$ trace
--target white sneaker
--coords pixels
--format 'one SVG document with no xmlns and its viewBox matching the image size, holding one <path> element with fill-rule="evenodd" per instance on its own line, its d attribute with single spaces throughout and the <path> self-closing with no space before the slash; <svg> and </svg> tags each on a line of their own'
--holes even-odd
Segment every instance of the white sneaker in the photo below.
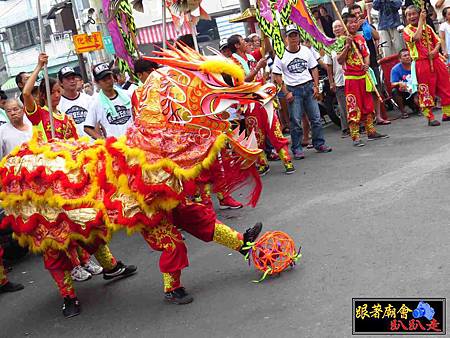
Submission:
<svg viewBox="0 0 450 338">
<path fill-rule="evenodd" d="M 79 281 L 79 282 L 88 280 L 89 279 L 92 277 L 91 273 L 90 273 L 84 269 L 80 266 L 76 266 L 71 272 L 72 279 L 75 281 Z"/>
<path fill-rule="evenodd" d="M 94 261 L 90 260 L 89 260 L 87 264 L 83 266 L 84 271 L 85 270 L 92 275 L 98 275 L 102 273 L 103 272 L 103 268 L 95 263 Z"/>
</svg>

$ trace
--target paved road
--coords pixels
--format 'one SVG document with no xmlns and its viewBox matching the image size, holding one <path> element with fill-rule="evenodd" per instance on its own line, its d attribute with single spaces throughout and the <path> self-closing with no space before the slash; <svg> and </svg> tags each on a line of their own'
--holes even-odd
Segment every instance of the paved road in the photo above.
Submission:
<svg viewBox="0 0 450 338">
<path fill-rule="evenodd" d="M 83 308 L 82 315 L 67 321 L 60 313 L 61 300 L 39 257 L 30 257 L 16 266 L 10 277 L 25 284 L 27 289 L 17 294 L 0 295 L 0 337 L 7 337 L 243 337 L 351 337 L 351 297 L 450 297 L 448 286 L 450 247 L 449 202 L 450 182 L 450 124 L 435 128 L 427 127 L 423 118 L 412 117 L 407 120 L 397 120 L 390 126 L 379 128 L 391 135 L 391 139 L 368 143 L 366 147 L 354 149 L 349 139 L 341 139 L 334 127 L 327 128 L 326 135 L 334 150 L 329 154 L 318 154 L 308 150 L 305 160 L 296 162 L 298 171 L 293 176 L 285 176 L 280 163 L 272 164 L 272 170 L 264 179 L 264 192 L 258 208 L 221 212 L 220 218 L 241 230 L 261 219 L 267 229 L 281 229 L 292 235 L 304 247 L 304 258 L 296 269 L 259 284 L 251 283 L 259 274 L 244 264 L 240 256 L 214 244 L 206 244 L 187 237 L 191 265 L 183 274 L 183 282 L 196 299 L 191 305 L 178 306 L 163 304 L 157 253 L 151 253 L 139 236 L 128 237 L 121 233 L 116 235 L 111 245 L 116 256 L 139 266 L 139 275 L 109 285 L 99 277 L 76 286 Z"/>
</svg>

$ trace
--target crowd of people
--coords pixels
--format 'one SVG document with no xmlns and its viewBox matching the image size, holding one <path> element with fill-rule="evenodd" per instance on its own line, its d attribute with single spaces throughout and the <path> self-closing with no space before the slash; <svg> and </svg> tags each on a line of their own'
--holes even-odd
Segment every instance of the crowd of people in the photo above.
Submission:
<svg viewBox="0 0 450 338">
<path fill-rule="evenodd" d="M 259 148 L 264 150 L 256 165 L 261 176 L 270 172 L 269 161 L 282 160 L 287 175 L 295 172 L 294 161 L 305 159 L 305 148 L 314 148 L 317 153 L 326 154 L 333 149 L 326 143 L 318 101 L 320 96 L 319 79 L 321 73 L 328 75 L 331 92 L 335 93 L 340 113 L 342 137 L 350 137 L 355 148 L 364 146 L 361 134 L 366 133 L 368 142 L 389 137 L 377 131 L 376 125 L 387 125 L 392 123 L 383 117 L 382 82 L 378 60 L 383 56 L 398 55 L 398 64 L 391 69 L 392 96 L 399 108 L 402 118 L 408 118 L 411 111 L 426 116 L 429 126 L 437 126 L 441 123 L 434 118 L 433 109 L 440 103 L 443 112 L 442 121 L 450 121 L 450 81 L 448 67 L 450 59 L 450 0 L 431 1 L 425 9 L 419 9 L 407 3 L 403 8 L 400 0 L 375 0 L 371 3 L 346 0 L 341 19 L 334 20 L 323 5 L 312 11 L 318 24 L 327 36 L 345 40 L 343 48 L 328 55 L 316 50 L 306 41 L 302 41 L 296 24 L 285 27 L 286 50 L 282 58 L 273 55 L 269 39 L 262 40 L 255 33 L 246 38 L 235 34 L 220 43 L 220 53 L 243 69 L 246 81 L 273 81 L 279 89 L 278 97 L 275 101 L 278 113 L 271 121 L 262 105 L 248 106 L 245 111 L 240 106 L 229 112 L 234 124 L 249 133 L 255 132 Z M 77 138 L 83 136 L 93 139 L 122 136 L 133 122 L 134 108 L 139 99 L 141 85 L 159 65 L 141 58 L 134 63 L 134 70 L 139 82 L 106 63 L 93 66 L 92 74 L 95 84 L 83 81 L 80 73 L 68 66 L 62 67 L 55 78 L 49 78 L 50 102 L 46 94 L 46 81 L 37 82 L 39 74 L 48 61 L 48 56 L 42 52 L 38 58 L 36 67 L 32 73 L 19 73 L 15 79 L 21 95 L 16 98 L 9 98 L 0 91 L 0 158 L 6 156 L 13 148 L 31 139 L 33 126 L 44 140 Z M 72 268 L 71 279 L 83 281 L 102 273 L 106 279 L 129 275 L 136 271 L 136 267 L 116 261 L 105 270 L 94 262 L 85 250 L 77 248 L 70 254 Z M 23 286 L 8 281 L 5 271 L 0 263 L 0 293 L 21 290 Z M 244 206 L 230 195 L 218 194 L 220 209 L 238 209 Z M 371 24 L 370 7 L 378 11 L 378 27 Z M 54 276 L 56 282 L 67 277 Z M 46 266 L 52 264 L 51 257 L 46 260 Z M 54 121 L 52 130 L 49 107 Z"/>
</svg>

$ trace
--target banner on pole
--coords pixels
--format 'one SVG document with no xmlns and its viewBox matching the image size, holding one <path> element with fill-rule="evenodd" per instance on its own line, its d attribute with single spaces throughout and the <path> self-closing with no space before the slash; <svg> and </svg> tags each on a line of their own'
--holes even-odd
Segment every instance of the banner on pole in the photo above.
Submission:
<svg viewBox="0 0 450 338">
<path fill-rule="evenodd" d="M 111 55 L 114 55 L 115 53 L 115 51 L 113 43 L 112 38 L 111 36 L 104 36 L 103 39 L 104 48 L 107 53 Z"/>
<path fill-rule="evenodd" d="M 103 40 L 102 37 L 101 32 L 94 32 L 90 35 L 86 34 L 82 34 L 74 35 L 73 37 L 73 41 L 77 55 L 85 52 L 89 52 L 102 49 L 104 48 Z"/>
<path fill-rule="evenodd" d="M 312 46 L 318 51 L 323 50 L 330 55 L 331 50 L 339 50 L 343 44 L 343 39 L 338 39 L 334 40 L 329 38 L 322 32 L 319 29 L 316 22 L 304 0 L 259 0 L 258 4 L 256 16 L 260 29 L 268 36 L 272 39 L 273 48 L 277 56 L 281 58 L 284 54 L 285 46 L 284 38 L 281 30 L 286 26 L 290 24 L 297 24 L 299 31 L 301 40 L 310 42 Z"/>
</svg>

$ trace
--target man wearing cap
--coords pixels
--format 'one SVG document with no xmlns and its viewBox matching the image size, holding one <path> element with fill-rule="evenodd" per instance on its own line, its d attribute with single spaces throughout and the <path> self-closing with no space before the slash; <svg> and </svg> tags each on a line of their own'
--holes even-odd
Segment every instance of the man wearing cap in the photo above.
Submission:
<svg viewBox="0 0 450 338">
<path fill-rule="evenodd" d="M 95 139 L 104 137 L 94 129 L 98 122 L 103 126 L 107 137 L 112 136 L 119 137 L 125 134 L 127 129 L 132 123 L 132 107 L 131 100 L 127 93 L 123 90 L 114 86 L 113 73 L 107 63 L 101 63 L 94 66 L 93 73 L 95 81 L 101 90 L 100 91 L 88 112 L 84 128 L 85 132 Z"/>
<path fill-rule="evenodd" d="M 62 67 L 58 73 L 58 78 L 61 84 L 63 91 L 59 105 L 59 110 L 64 113 L 72 117 L 76 125 L 78 134 L 80 136 L 84 136 L 88 135 L 84 131 L 84 124 L 86 120 L 87 114 L 93 98 L 77 90 L 78 81 L 82 76 L 71 67 Z"/>
<path fill-rule="evenodd" d="M 296 25 L 288 25 L 286 29 L 287 43 L 287 47 L 283 56 L 281 59 L 277 56 L 274 63 L 273 72 L 275 81 L 280 85 L 289 105 L 291 124 L 290 130 L 292 142 L 291 146 L 295 159 L 299 160 L 304 158 L 304 154 L 301 143 L 303 132 L 301 124 L 303 112 L 307 113 L 310 122 L 312 131 L 312 143 L 317 152 L 322 153 L 330 152 L 332 149 L 325 144 L 322 127 L 320 112 L 317 101 L 319 77 L 317 68 L 318 63 L 309 48 L 300 44 L 299 32 Z"/>
<path fill-rule="evenodd" d="M 225 58 L 230 58 L 232 57 L 232 53 L 230 47 L 229 47 L 227 39 L 223 39 L 220 41 L 219 50 Z"/>
</svg>

